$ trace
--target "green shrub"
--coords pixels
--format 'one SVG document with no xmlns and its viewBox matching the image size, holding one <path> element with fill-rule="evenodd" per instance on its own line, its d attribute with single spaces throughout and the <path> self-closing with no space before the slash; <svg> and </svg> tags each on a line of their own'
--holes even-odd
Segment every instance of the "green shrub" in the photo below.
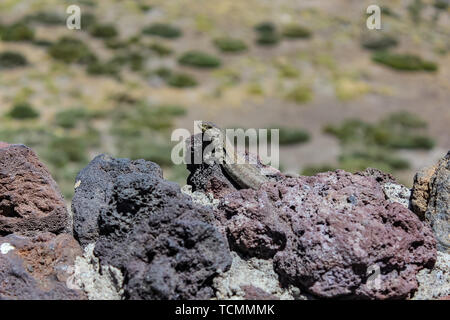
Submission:
<svg viewBox="0 0 450 320">
<path fill-rule="evenodd" d="M 362 40 L 362 46 L 367 49 L 372 50 L 385 50 L 398 45 L 398 40 L 392 36 L 388 35 L 383 35 L 385 36 L 374 38 Z"/>
<path fill-rule="evenodd" d="M 173 74 L 171 69 L 170 69 L 166 67 L 160 67 L 153 71 L 154 75 L 155 74 L 159 77 L 166 80 Z"/>
<path fill-rule="evenodd" d="M 167 84 L 173 87 L 181 88 L 196 87 L 198 83 L 196 79 L 190 75 L 186 73 L 174 73 L 176 74 L 171 74 L 167 79 Z"/>
<path fill-rule="evenodd" d="M 272 33 L 276 31 L 276 25 L 271 22 L 262 22 L 254 26 L 255 31 L 262 33 Z"/>
<path fill-rule="evenodd" d="M 89 29 L 90 34 L 94 37 L 101 38 L 112 38 L 117 36 L 118 32 L 116 28 L 113 24 L 96 24 L 92 26 Z"/>
<path fill-rule="evenodd" d="M 377 52 L 372 55 L 372 60 L 378 63 L 383 64 L 390 67 L 394 69 L 408 71 L 418 71 L 422 70 L 427 71 L 436 71 L 438 68 L 436 63 L 429 61 L 424 60 L 418 56 L 410 54 L 396 54 L 382 51 L 384 52 Z"/>
<path fill-rule="evenodd" d="M 160 56 L 167 56 L 169 55 L 174 51 L 170 48 L 162 44 L 158 43 L 155 42 L 150 45 L 149 48 L 151 50 Z"/>
<path fill-rule="evenodd" d="M 312 32 L 308 29 L 302 26 L 294 24 L 290 24 L 292 25 L 288 25 L 283 28 L 282 34 L 284 37 L 293 39 L 300 38 L 309 38 L 312 36 Z"/>
<path fill-rule="evenodd" d="M 351 153 L 340 155 L 339 160 L 340 168 L 352 172 L 364 170 L 370 167 L 376 168 L 387 172 L 391 172 L 395 170 L 399 170 L 408 169 L 410 166 L 409 162 L 406 160 L 391 154 L 391 152 L 376 148 L 367 148 L 366 150 L 350 152 Z"/>
<path fill-rule="evenodd" d="M 28 22 L 32 22 L 41 24 L 50 25 L 60 25 L 65 26 L 65 18 L 62 16 L 54 12 L 48 12 L 42 11 L 31 15 L 26 16 L 24 20 Z"/>
<path fill-rule="evenodd" d="M 234 38 L 226 37 L 221 37 L 223 38 L 218 38 L 213 41 L 214 45 L 220 50 L 223 52 L 241 52 L 247 50 L 247 46 L 242 40 Z"/>
<path fill-rule="evenodd" d="M 112 49 L 119 49 L 126 48 L 128 44 L 127 43 L 116 38 L 107 38 L 104 43 L 107 48 Z"/>
<path fill-rule="evenodd" d="M 34 109 L 30 104 L 26 103 L 17 103 L 19 104 L 15 104 L 9 112 L 8 115 L 12 118 L 21 120 L 26 119 L 34 119 L 39 117 L 39 112 Z"/>
<path fill-rule="evenodd" d="M 187 112 L 186 109 L 178 105 L 160 105 L 154 107 L 154 112 L 156 116 L 165 117 L 174 117 L 186 115 Z"/>
<path fill-rule="evenodd" d="M 71 109 L 65 110 L 58 112 L 55 116 L 55 124 L 66 129 L 70 129 L 75 128 L 78 122 L 86 119 L 88 115 L 86 111 L 87 110 L 85 110 L 81 108 L 75 108 Z"/>
<path fill-rule="evenodd" d="M 442 10 L 444 11 L 448 9 L 449 5 L 449 4 L 448 0 L 435 0 L 433 4 L 434 7 L 438 10 Z"/>
<path fill-rule="evenodd" d="M 32 28 L 28 27 L 25 23 L 21 22 L 20 22 L 7 26 L 3 26 L 0 30 L 0 36 L 3 41 L 30 41 L 34 39 L 34 32 Z"/>
<path fill-rule="evenodd" d="M 280 40 L 280 36 L 278 33 L 274 32 L 261 32 L 256 40 L 256 41 L 259 45 L 266 46 L 272 46 L 278 44 Z"/>
<path fill-rule="evenodd" d="M 324 132 L 331 135 L 335 136 L 343 144 L 358 140 L 362 140 L 366 138 L 366 133 L 369 127 L 370 126 L 361 120 L 357 119 L 349 119 L 342 122 L 341 125 L 336 126 L 328 125 L 324 127 Z"/>
<path fill-rule="evenodd" d="M 84 137 L 78 137 L 64 136 L 62 137 L 53 137 L 49 143 L 48 147 L 49 153 L 46 157 L 51 164 L 59 168 L 67 166 L 70 162 L 78 163 L 87 161 L 87 146 Z"/>
<path fill-rule="evenodd" d="M 301 174 L 307 176 L 312 176 L 322 172 L 335 171 L 337 168 L 333 166 L 326 164 L 322 164 L 324 165 L 311 166 L 307 166 L 302 170 Z"/>
<path fill-rule="evenodd" d="M 389 16 L 394 18 L 398 18 L 399 16 L 398 14 L 388 7 L 386 6 L 382 6 L 381 9 L 381 14 L 384 15 Z"/>
<path fill-rule="evenodd" d="M 161 23 L 155 23 L 143 29 L 143 33 L 148 35 L 152 35 L 159 36 L 165 38 L 177 38 L 181 36 L 182 34 L 181 30 L 178 28 L 169 24 Z"/>
<path fill-rule="evenodd" d="M 301 103 L 305 103 L 311 101 L 313 97 L 313 92 L 310 86 L 302 85 L 298 85 L 287 94 L 286 98 L 291 101 L 301 104 Z"/>
<path fill-rule="evenodd" d="M 215 68 L 221 66 L 221 60 L 218 58 L 209 54 L 199 51 L 195 50 L 191 50 L 182 55 L 178 60 L 179 64 L 190 66 L 202 68 Z"/>
<path fill-rule="evenodd" d="M 280 127 L 273 126 L 273 127 L 268 129 L 268 140 L 271 141 L 271 133 L 270 129 L 279 129 L 279 141 L 280 145 L 286 145 L 304 143 L 310 140 L 310 136 L 309 133 L 304 130 L 294 128 Z"/>
<path fill-rule="evenodd" d="M 127 65 L 131 68 L 130 69 L 134 71 L 138 71 L 142 70 L 144 66 L 145 58 L 142 54 L 136 51 L 127 51 L 122 53 L 115 56 L 110 62 L 111 64 L 120 65 Z"/>
<path fill-rule="evenodd" d="M 377 146 L 381 148 L 392 149 L 430 149 L 434 147 L 434 140 L 431 138 L 417 131 L 426 127 L 426 123 L 416 115 L 402 111 L 393 113 L 388 115 L 377 123 L 373 124 L 366 123 L 360 120 L 352 119 L 347 120 L 338 126 L 326 126 L 324 131 L 337 137 L 342 144 L 353 144 Z"/>
<path fill-rule="evenodd" d="M 87 70 L 88 74 L 95 75 L 116 76 L 118 76 L 120 72 L 120 68 L 119 65 L 113 62 L 108 62 L 104 63 L 98 62 L 93 62 L 89 64 L 88 65 Z"/>
<path fill-rule="evenodd" d="M 427 124 L 425 120 L 414 114 L 404 111 L 399 111 L 390 114 L 382 120 L 382 123 L 388 126 L 400 126 L 404 128 L 426 128 Z"/>
<path fill-rule="evenodd" d="M 68 37 L 62 37 L 55 43 L 49 47 L 48 52 L 54 59 L 60 60 L 66 63 L 73 63 L 88 64 L 97 61 L 96 56 L 90 51 L 89 47 L 80 40 L 76 38 Z"/>
<path fill-rule="evenodd" d="M 81 29 L 84 30 L 89 30 L 90 28 L 91 27 L 96 24 L 97 19 L 95 15 L 89 12 L 85 12 L 87 13 L 82 13 L 81 18 Z"/>
<path fill-rule="evenodd" d="M 0 70 L 3 69 L 10 69 L 25 66 L 28 64 L 27 60 L 21 53 L 10 51 L 7 51 L 0 53 Z"/>
</svg>

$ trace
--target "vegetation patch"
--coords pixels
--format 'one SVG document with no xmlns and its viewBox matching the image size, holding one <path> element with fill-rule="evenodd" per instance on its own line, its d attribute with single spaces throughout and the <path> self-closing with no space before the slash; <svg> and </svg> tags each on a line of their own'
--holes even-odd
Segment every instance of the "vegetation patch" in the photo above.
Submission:
<svg viewBox="0 0 450 320">
<path fill-rule="evenodd" d="M 219 58 L 204 52 L 195 50 L 191 50 L 182 55 L 177 61 L 182 65 L 191 66 L 201 68 L 216 68 L 221 65 L 221 61 Z"/>
<path fill-rule="evenodd" d="M 375 52 L 372 56 L 372 60 L 378 63 L 383 64 L 397 70 L 410 71 L 436 71 L 438 68 L 437 64 L 433 62 L 424 60 L 420 57 L 416 55 L 408 54 L 396 54 L 383 51 L 381 52 Z"/>
<path fill-rule="evenodd" d="M 88 64 L 97 61 L 96 57 L 91 51 L 87 45 L 80 40 L 76 38 L 70 37 L 62 37 L 55 43 L 49 47 L 48 52 L 53 58 L 62 61 L 66 63 L 71 63 Z"/>
<path fill-rule="evenodd" d="M 0 29 L 0 38 L 4 41 L 30 41 L 34 39 L 35 33 L 34 35 L 34 30 L 31 28 L 26 24 L 22 22 L 18 22 L 8 26 L 1 26 Z"/>
<path fill-rule="evenodd" d="M 258 23 L 258 24 L 254 26 L 254 30 L 260 33 L 276 32 L 276 27 L 274 23 L 267 21 L 263 21 L 265 22 Z"/>
<path fill-rule="evenodd" d="M 214 44 L 220 51 L 225 52 L 242 52 L 246 50 L 247 50 L 247 45 L 241 40 L 236 38 L 226 37 L 222 37 L 214 40 Z"/>
<path fill-rule="evenodd" d="M 34 119 L 39 117 L 39 112 L 34 109 L 30 104 L 25 102 L 21 102 L 14 105 L 8 114 L 11 118 L 21 120 L 30 119 Z"/>
<path fill-rule="evenodd" d="M 51 26 L 62 25 L 60 26 L 65 26 L 65 18 L 57 13 L 53 12 L 41 11 L 34 14 L 26 16 L 24 19 L 26 22 L 30 22 L 47 25 Z"/>
<path fill-rule="evenodd" d="M 55 116 L 55 124 L 61 127 L 66 129 L 70 129 L 75 128 L 80 121 L 85 120 L 88 118 L 88 113 L 85 109 L 79 108 L 73 108 L 71 109 L 65 110 L 58 112 Z"/>
<path fill-rule="evenodd" d="M 290 24 L 290 25 L 285 26 L 282 31 L 282 35 L 286 38 L 290 39 L 305 38 L 309 38 L 312 36 L 312 32 L 307 28 L 299 25 L 294 24 Z"/>
<path fill-rule="evenodd" d="M 256 43 L 263 46 L 273 46 L 279 43 L 281 38 L 279 34 L 276 32 L 261 32 L 258 36 L 256 40 Z"/>
<path fill-rule="evenodd" d="M 356 119 L 350 119 L 337 126 L 326 126 L 323 131 L 338 138 L 343 150 L 339 158 L 339 168 L 349 171 L 357 171 L 372 167 L 388 172 L 392 172 L 409 168 L 408 161 L 396 155 L 394 150 L 401 149 L 423 149 L 428 150 L 434 147 L 434 141 L 422 131 L 426 128 L 426 122 L 416 115 L 404 111 L 391 113 L 376 123 L 369 123 Z"/>
<path fill-rule="evenodd" d="M 113 38 L 117 36 L 118 32 L 116 28 L 113 24 L 96 24 L 92 26 L 89 29 L 90 34 L 94 37 L 101 38 Z"/>
<path fill-rule="evenodd" d="M 384 35 L 380 37 L 369 37 L 362 40 L 362 46 L 367 49 L 372 50 L 385 50 L 390 48 L 395 47 L 398 45 L 398 40 L 394 37 L 390 35 Z"/>
<path fill-rule="evenodd" d="M 301 104 L 311 101 L 313 98 L 313 92 L 311 87 L 307 85 L 297 85 L 295 88 L 289 91 L 286 97 L 287 99 L 296 103 Z"/>
<path fill-rule="evenodd" d="M 179 28 L 169 24 L 161 23 L 156 23 L 144 28 L 142 32 L 145 34 L 150 35 L 158 36 L 160 37 L 172 39 L 180 37 L 182 34 L 181 30 Z"/>
<path fill-rule="evenodd" d="M 180 88 L 185 88 L 194 87 L 198 85 L 198 83 L 196 79 L 192 76 L 186 73 L 174 73 L 167 76 L 167 84 L 173 87 Z"/>
<path fill-rule="evenodd" d="M 9 69 L 26 66 L 28 63 L 26 58 L 20 53 L 12 51 L 7 51 L 0 53 L 0 70 L 3 69 Z"/>
<path fill-rule="evenodd" d="M 120 70 L 120 69 L 119 65 L 113 62 L 108 62 L 104 63 L 96 61 L 91 63 L 90 63 L 87 68 L 87 73 L 93 75 L 112 76 L 116 77 L 119 76 Z"/>
<path fill-rule="evenodd" d="M 154 52 L 158 55 L 162 57 L 172 54 L 173 50 L 169 47 L 160 43 L 154 42 L 149 47 L 150 50 Z"/>
<path fill-rule="evenodd" d="M 278 126 L 272 126 L 272 127 L 268 129 L 268 140 L 271 141 L 271 130 L 269 129 L 279 129 L 279 141 L 280 145 L 287 145 L 305 143 L 309 141 L 310 139 L 310 134 L 306 131 L 301 129 L 284 127 Z"/>
</svg>

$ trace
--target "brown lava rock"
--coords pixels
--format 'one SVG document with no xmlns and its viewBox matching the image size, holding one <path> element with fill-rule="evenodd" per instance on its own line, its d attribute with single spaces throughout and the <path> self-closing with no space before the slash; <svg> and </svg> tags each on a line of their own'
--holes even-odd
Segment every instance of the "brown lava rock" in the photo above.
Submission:
<svg viewBox="0 0 450 320">
<path fill-rule="evenodd" d="M 34 237 L 30 237 L 15 235 L 10 235 L 0 238 L 0 299 L 86 299 L 85 295 L 80 291 L 67 288 L 66 282 L 71 275 L 72 268 L 76 257 L 82 254 L 81 248 L 74 238 L 68 234 L 61 234 L 57 236 L 50 233 L 43 233 Z"/>
<path fill-rule="evenodd" d="M 51 176 L 47 169 L 39 160 L 36 154 L 29 148 L 23 145 L 6 145 L 2 143 L 2 147 L 0 147 L 0 235 L 5 235 L 13 233 L 28 235 L 46 231 L 57 234 L 63 232 L 71 232 L 71 225 L 68 212 L 66 208 L 65 203 L 56 183 Z"/>
<path fill-rule="evenodd" d="M 338 170 L 334 172 L 322 173 L 312 177 L 289 178 L 279 182 L 266 183 L 258 191 L 242 190 L 225 195 L 219 206 L 223 213 L 219 220 L 224 224 L 231 247 L 245 255 L 266 258 L 273 257 L 275 270 L 284 283 L 302 287 L 314 295 L 327 298 L 399 299 L 409 297 L 417 288 L 416 272 L 426 267 L 431 268 L 436 260 L 436 243 L 430 227 L 419 220 L 416 215 L 400 204 L 386 201 L 381 182 L 367 174 L 353 174 Z"/>
</svg>

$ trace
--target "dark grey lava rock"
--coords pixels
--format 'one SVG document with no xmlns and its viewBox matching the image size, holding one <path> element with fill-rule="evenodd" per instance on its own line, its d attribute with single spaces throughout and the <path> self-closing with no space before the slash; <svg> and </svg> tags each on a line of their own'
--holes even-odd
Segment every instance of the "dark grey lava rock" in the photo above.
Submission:
<svg viewBox="0 0 450 320">
<path fill-rule="evenodd" d="M 383 192 L 381 181 L 369 175 L 348 173 L 340 170 L 309 177 L 289 178 L 279 182 L 266 183 L 258 191 L 242 190 L 225 195 L 219 206 L 225 214 L 221 219 L 226 227 L 231 246 L 243 254 L 267 258 L 273 255 L 275 269 L 284 283 L 302 287 L 317 297 L 332 298 L 398 299 L 409 297 L 417 288 L 416 273 L 426 267 L 431 268 L 436 260 L 436 243 L 430 228 L 419 220 L 416 215 L 400 204 L 387 201 Z"/>
<path fill-rule="evenodd" d="M 23 145 L 10 145 L 3 143 L 0 146 L 0 235 L 5 235 L 13 233 L 28 235 L 32 235 L 41 232 L 49 232 L 57 234 L 64 232 L 71 232 L 71 220 L 63 198 L 56 183 L 45 166 L 39 160 L 36 154 L 29 148 Z"/>
<path fill-rule="evenodd" d="M 86 295 L 79 290 L 67 287 L 67 281 L 72 274 L 75 258 L 83 253 L 81 248 L 74 238 L 68 234 L 61 234 L 57 236 L 50 233 L 43 233 L 34 237 L 21 236 L 13 234 L 0 238 L 0 299 L 40 299 L 68 299 L 73 300 L 86 299 Z"/>
<path fill-rule="evenodd" d="M 450 150 L 446 156 L 442 159 L 434 166 L 422 170 L 415 175 L 411 199 L 412 208 L 415 213 L 430 224 L 438 241 L 438 248 L 440 251 L 450 253 Z"/>
<path fill-rule="evenodd" d="M 80 242 L 83 247 L 90 243 L 95 242 L 98 238 L 98 218 L 102 209 L 108 206 L 108 203 L 116 178 L 121 175 L 127 173 L 146 173 L 155 175 L 162 178 L 162 169 L 154 163 L 142 160 L 131 161 L 127 159 L 116 159 L 104 154 L 96 157 L 76 177 L 75 192 L 72 202 L 74 236 Z"/>
<path fill-rule="evenodd" d="M 162 179 L 160 166 L 149 162 L 136 162 L 128 160 L 107 158 L 103 157 L 94 160 L 80 175 L 81 184 L 77 189 L 77 194 L 84 183 L 86 187 L 74 203 L 78 216 L 87 215 L 83 222 L 79 217 L 76 224 L 80 225 L 87 221 L 92 221 L 90 230 L 97 230 L 98 238 L 94 251 L 101 264 L 116 267 L 124 274 L 124 293 L 126 299 L 205 299 L 213 297 L 212 280 L 217 274 L 228 269 L 231 264 L 231 258 L 227 242 L 214 226 L 215 219 L 210 208 L 193 203 L 190 197 L 182 193 L 178 185 Z M 92 214 L 97 217 L 98 227 L 94 226 L 95 222 L 88 217 L 88 208 L 96 209 Z M 79 209 L 83 200 L 91 203 Z M 83 226 L 79 226 L 79 230 L 83 230 Z"/>
</svg>

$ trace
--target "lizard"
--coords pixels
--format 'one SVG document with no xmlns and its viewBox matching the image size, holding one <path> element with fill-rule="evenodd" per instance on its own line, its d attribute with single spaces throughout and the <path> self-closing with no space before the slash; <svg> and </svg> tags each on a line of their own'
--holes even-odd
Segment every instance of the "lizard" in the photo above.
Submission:
<svg viewBox="0 0 450 320">
<path fill-rule="evenodd" d="M 266 182 L 272 181 L 269 177 L 261 173 L 261 170 L 254 164 L 249 163 L 238 154 L 233 146 L 226 137 L 225 131 L 211 122 L 202 121 L 199 126 L 203 134 L 205 134 L 214 145 L 216 152 L 218 152 L 220 156 L 228 157 L 230 162 L 224 160 L 220 164 L 223 169 L 234 182 L 242 188 L 250 188 L 256 190 L 258 190 L 261 185 Z M 224 151 L 225 155 L 221 154 L 220 149 Z M 219 146 L 220 142 L 224 145 Z"/>
</svg>

